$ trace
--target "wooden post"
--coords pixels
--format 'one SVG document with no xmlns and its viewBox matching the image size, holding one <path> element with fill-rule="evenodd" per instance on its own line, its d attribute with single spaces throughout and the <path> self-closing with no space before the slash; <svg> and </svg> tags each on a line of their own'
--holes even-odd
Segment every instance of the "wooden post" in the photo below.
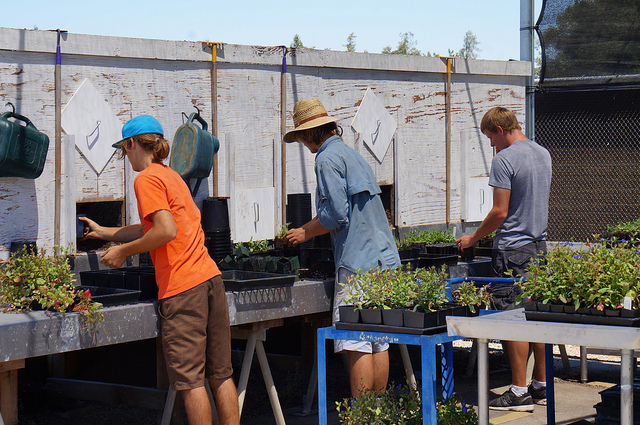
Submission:
<svg viewBox="0 0 640 425">
<path fill-rule="evenodd" d="M 0 412 L 4 425 L 18 425 L 18 370 L 25 367 L 25 359 L 19 359 L 0 363 Z"/>
</svg>

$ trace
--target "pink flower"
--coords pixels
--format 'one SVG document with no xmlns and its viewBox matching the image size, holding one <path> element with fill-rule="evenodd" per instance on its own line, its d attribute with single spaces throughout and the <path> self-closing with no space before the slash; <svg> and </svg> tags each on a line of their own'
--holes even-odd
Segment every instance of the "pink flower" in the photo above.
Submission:
<svg viewBox="0 0 640 425">
<path fill-rule="evenodd" d="M 604 309 L 604 305 L 601 303 L 597 305 L 597 310 L 599 311 L 603 311 Z"/>
</svg>

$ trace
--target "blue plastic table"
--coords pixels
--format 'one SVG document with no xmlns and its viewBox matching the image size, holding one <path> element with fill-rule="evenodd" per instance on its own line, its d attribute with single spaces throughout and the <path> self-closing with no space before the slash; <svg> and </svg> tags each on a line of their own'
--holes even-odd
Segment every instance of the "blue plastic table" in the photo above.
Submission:
<svg viewBox="0 0 640 425">
<path fill-rule="evenodd" d="M 318 390 L 319 425 L 327 425 L 326 374 L 326 359 L 325 340 L 330 339 L 339 339 L 386 342 L 394 344 L 421 345 L 422 398 L 423 424 L 437 424 L 436 397 L 436 346 L 441 344 L 442 394 L 444 399 L 453 395 L 453 350 L 451 342 L 462 338 L 455 336 L 448 336 L 445 332 L 431 335 L 425 335 L 347 330 L 339 330 L 333 326 L 317 329 Z"/>
</svg>

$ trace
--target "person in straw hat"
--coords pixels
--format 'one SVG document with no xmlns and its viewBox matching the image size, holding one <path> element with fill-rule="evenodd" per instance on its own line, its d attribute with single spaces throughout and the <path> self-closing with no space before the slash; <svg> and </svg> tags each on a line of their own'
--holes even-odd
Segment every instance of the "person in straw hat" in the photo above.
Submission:
<svg viewBox="0 0 640 425">
<path fill-rule="evenodd" d="M 336 270 L 336 281 L 333 306 L 333 322 L 338 321 L 338 305 L 344 304 L 345 291 L 342 285 L 359 270 L 365 271 L 374 267 L 389 268 L 399 266 L 400 261 L 395 242 L 390 229 L 380 195 L 381 191 L 370 166 L 356 151 L 346 145 L 341 138 L 342 130 L 336 123 L 337 119 L 329 116 L 319 99 L 314 98 L 299 101 L 295 104 L 293 113 L 294 129 L 284 135 L 285 143 L 298 142 L 303 144 L 315 155 L 315 172 L 317 180 L 316 205 L 317 215 L 302 227 L 289 230 L 285 236 L 285 241 L 292 247 L 330 231 Z M 351 393 L 354 397 L 360 389 L 383 391 L 387 385 L 389 366 L 388 343 L 335 340 L 334 345 L 335 352 L 346 352 L 349 359 Z"/>
<path fill-rule="evenodd" d="M 220 424 L 239 425 L 239 411 L 237 393 L 232 375 L 231 350 L 228 306 L 220 270 L 210 257 L 204 243 L 204 234 L 200 224 L 200 213 L 184 180 L 174 171 L 163 163 L 170 150 L 168 142 L 163 136 L 162 126 L 153 116 L 140 115 L 126 122 L 122 130 L 122 139 L 112 146 L 120 151 L 120 158 L 127 157 L 134 171 L 139 172 L 133 181 L 141 223 L 120 227 L 104 227 L 87 218 L 81 218 L 89 227 L 84 238 L 101 239 L 123 243 L 111 247 L 101 254 L 101 263 L 113 268 L 120 268 L 129 256 L 149 251 L 153 261 L 158 289 L 158 312 L 161 319 L 162 343 L 171 385 L 182 395 L 190 425 L 211 425 L 212 409 L 205 386 L 205 378 L 209 383 L 214 397 Z"/>
</svg>

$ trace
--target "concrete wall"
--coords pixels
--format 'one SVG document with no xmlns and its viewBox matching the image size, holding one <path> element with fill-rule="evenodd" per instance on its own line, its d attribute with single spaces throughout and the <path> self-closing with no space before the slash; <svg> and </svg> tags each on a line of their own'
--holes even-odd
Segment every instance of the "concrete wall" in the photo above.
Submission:
<svg viewBox="0 0 640 425">
<path fill-rule="evenodd" d="M 357 53 L 304 49 L 287 54 L 286 91 L 286 126 L 291 130 L 293 105 L 297 100 L 318 96 L 330 115 L 339 117 L 346 143 L 358 150 L 371 165 L 380 184 L 396 184 L 396 224 L 400 227 L 445 224 L 446 180 L 446 118 L 445 113 L 446 61 L 439 58 Z M 62 62 L 61 100 L 63 109 L 85 79 L 89 79 L 122 123 L 139 114 L 151 114 L 160 120 L 170 141 L 183 120 L 182 113 L 190 114 L 196 105 L 212 126 L 212 47 L 206 42 L 168 41 L 67 34 L 61 40 Z M 278 208 L 280 203 L 281 83 L 282 48 L 224 44 L 217 48 L 217 135 L 221 142 L 218 159 L 217 194 L 232 197 L 232 226 L 240 227 L 240 217 L 247 215 L 246 206 L 233 204 L 240 191 L 265 188 L 275 204 L 272 228 L 274 232 L 282 225 Z M 29 240 L 50 249 L 54 242 L 55 68 L 56 32 L 0 28 L 0 103 L 13 102 L 17 112 L 29 118 L 51 141 L 44 171 L 39 179 L 0 178 L 0 258 L 7 256 L 10 242 Z M 501 105 L 513 109 L 524 122 L 525 78 L 530 66 L 521 61 L 454 60 L 452 71 L 451 114 L 452 126 L 451 223 L 460 223 L 464 172 L 470 177 L 487 176 L 492 154 L 488 141 L 479 132 L 480 118 L 491 107 Z M 62 135 L 62 245 L 74 240 L 75 202 L 125 201 L 127 222 L 138 221 L 131 187 L 133 174 L 127 164 L 113 156 L 99 176 L 74 146 L 74 137 Z M 376 159 L 349 126 L 368 87 L 373 91 L 397 123 L 396 137 L 381 163 Z M 315 192 L 314 156 L 297 143 L 286 146 L 286 193 Z M 214 176 L 210 176 L 196 197 L 198 203 L 214 193 Z M 463 145 L 468 153 L 466 170 L 461 163 Z"/>
</svg>

